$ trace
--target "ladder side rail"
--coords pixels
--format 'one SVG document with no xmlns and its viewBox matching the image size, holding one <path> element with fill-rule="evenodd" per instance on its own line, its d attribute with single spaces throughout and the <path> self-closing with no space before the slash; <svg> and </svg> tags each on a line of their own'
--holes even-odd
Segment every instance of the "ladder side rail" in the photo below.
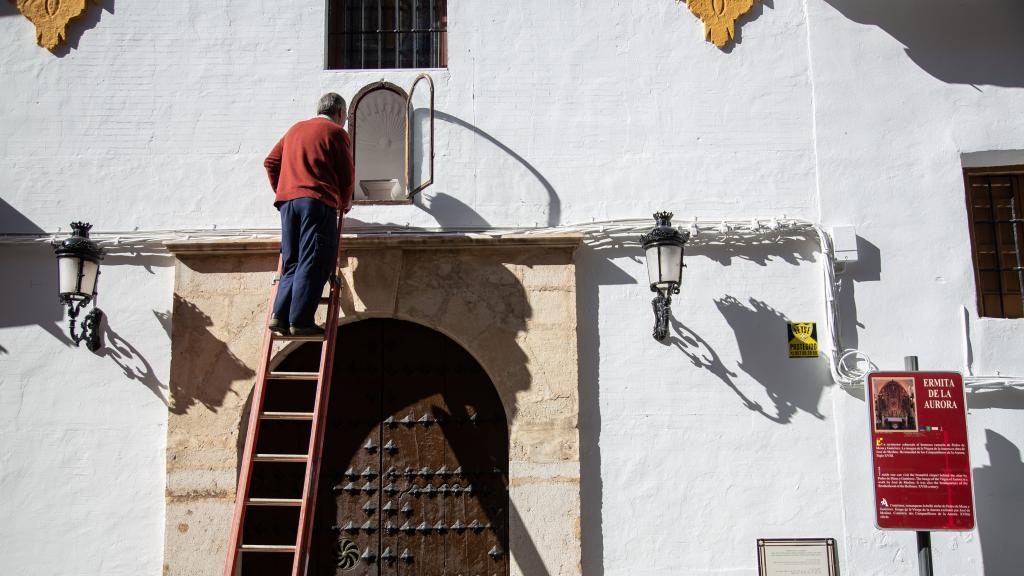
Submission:
<svg viewBox="0 0 1024 576">
<path fill-rule="evenodd" d="M 253 400 L 250 411 L 245 444 L 242 454 L 240 473 L 237 484 L 234 513 L 232 522 L 224 576 L 235 576 L 240 555 L 242 529 L 253 467 L 260 417 L 263 407 L 273 339 L 271 331 L 267 328 L 272 312 L 282 268 L 282 261 L 279 256 L 277 269 L 271 291 L 263 328 L 263 340 L 261 346 L 260 365 L 252 395 Z"/>
<path fill-rule="evenodd" d="M 304 576 L 308 570 L 308 555 L 315 512 L 324 434 L 333 373 L 333 363 L 339 320 L 339 308 L 341 285 L 341 279 L 337 272 L 340 265 L 342 254 L 341 238 L 344 221 L 344 213 L 339 211 L 338 222 L 338 232 L 339 240 L 331 286 L 325 325 L 325 338 L 322 348 L 318 396 L 315 402 L 304 489 L 292 572 L 292 576 Z"/>
</svg>

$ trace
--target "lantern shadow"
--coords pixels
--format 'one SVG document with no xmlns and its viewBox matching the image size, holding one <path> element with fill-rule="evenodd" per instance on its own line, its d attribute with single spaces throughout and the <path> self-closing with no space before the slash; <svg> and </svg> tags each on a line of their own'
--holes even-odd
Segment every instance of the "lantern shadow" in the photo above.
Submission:
<svg viewBox="0 0 1024 576">
<path fill-rule="evenodd" d="M 741 390 L 734 380 L 739 375 L 725 366 L 720 356 L 710 344 L 693 330 L 673 317 L 670 322 L 674 336 L 665 344 L 677 347 L 690 361 L 695 367 L 707 370 L 730 388 L 741 400 L 745 408 L 758 413 L 770 420 L 782 424 L 788 424 L 795 412 L 794 403 L 769 392 L 769 396 L 776 405 L 776 413 L 773 414 L 765 409 L 762 404 L 752 399 Z M 815 407 L 814 415 L 820 419 L 824 417 L 816 413 Z"/>
<path fill-rule="evenodd" d="M 732 380 L 738 375 L 726 367 L 720 356 L 710 344 L 693 330 L 670 315 L 670 325 L 673 335 L 662 344 L 676 347 L 687 357 L 693 366 L 707 370 L 728 386 L 743 401 L 744 407 L 770 417 L 759 404 L 748 398 L 736 385 Z"/>
<path fill-rule="evenodd" d="M 1017 552 L 1024 543 L 1019 527 L 1020 518 L 1024 516 L 1024 495 L 1020 488 L 1024 483 L 1024 463 L 1021 459 L 1020 448 L 1005 437 L 990 429 L 986 429 L 986 447 L 989 458 L 989 465 L 974 468 L 973 473 L 978 530 L 984 567 L 984 573 L 988 576 L 1011 576 L 1020 574 L 1020 563 Z"/>
<path fill-rule="evenodd" d="M 157 376 L 151 364 L 138 349 L 112 329 L 107 322 L 108 318 L 105 314 L 102 326 L 102 347 L 96 352 L 97 356 L 108 358 L 121 369 L 126 378 L 139 381 L 167 406 L 168 401 L 166 393 L 168 388 Z"/>
<path fill-rule="evenodd" d="M 788 320 L 786 315 L 760 300 L 750 298 L 746 305 L 732 296 L 726 296 L 715 300 L 715 304 L 735 333 L 740 356 L 737 366 L 765 388 L 767 396 L 775 406 L 775 414 L 770 413 L 740 394 L 749 408 L 780 424 L 789 424 L 800 410 L 822 421 L 825 417 L 817 408 L 826 384 L 831 386 L 831 379 L 822 358 L 808 358 L 790 359 L 782 345 L 772 347 L 766 343 L 782 343 Z"/>
</svg>

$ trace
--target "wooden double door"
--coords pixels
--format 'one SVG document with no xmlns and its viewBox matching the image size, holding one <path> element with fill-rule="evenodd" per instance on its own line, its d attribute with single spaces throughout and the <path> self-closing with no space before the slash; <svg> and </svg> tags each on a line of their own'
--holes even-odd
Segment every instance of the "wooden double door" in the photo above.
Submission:
<svg viewBox="0 0 1024 576">
<path fill-rule="evenodd" d="M 392 319 L 371 319 L 340 327 L 339 332 L 307 576 L 419 575 L 426 576 L 506 576 L 508 572 L 508 428 L 502 404 L 486 373 L 466 351 L 446 336 L 416 324 Z M 287 358 L 286 363 L 308 362 L 301 349 Z"/>
</svg>

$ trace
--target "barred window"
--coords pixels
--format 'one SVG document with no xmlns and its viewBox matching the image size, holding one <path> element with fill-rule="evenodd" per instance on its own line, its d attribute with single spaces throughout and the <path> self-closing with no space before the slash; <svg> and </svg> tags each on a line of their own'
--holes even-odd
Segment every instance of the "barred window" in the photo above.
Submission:
<svg viewBox="0 0 1024 576">
<path fill-rule="evenodd" d="M 447 66 L 447 12 L 446 0 L 328 0 L 327 13 L 327 69 L 441 68 Z"/>
<path fill-rule="evenodd" d="M 965 179 L 980 316 L 1007 318 L 1023 318 L 1024 312 L 1024 210 L 1024 166 L 997 168 L 973 168 L 965 170 Z"/>
</svg>

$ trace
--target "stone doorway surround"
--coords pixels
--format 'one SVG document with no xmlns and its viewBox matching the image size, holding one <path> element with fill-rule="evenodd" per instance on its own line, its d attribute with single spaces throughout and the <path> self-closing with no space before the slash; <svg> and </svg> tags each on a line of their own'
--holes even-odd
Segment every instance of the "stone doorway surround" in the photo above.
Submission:
<svg viewBox="0 0 1024 576">
<path fill-rule="evenodd" d="M 502 400 L 510 430 L 509 497 L 511 575 L 558 576 L 581 574 L 576 289 L 574 254 L 583 237 L 577 234 L 481 236 L 457 234 L 356 235 L 343 238 L 341 325 L 372 317 L 391 317 L 418 323 L 450 336 L 483 366 Z M 239 461 L 266 313 L 267 299 L 277 260 L 278 242 L 266 240 L 172 241 L 167 247 L 176 257 L 167 449 L 166 528 L 163 574 L 171 576 L 222 575 L 234 502 Z"/>
</svg>

